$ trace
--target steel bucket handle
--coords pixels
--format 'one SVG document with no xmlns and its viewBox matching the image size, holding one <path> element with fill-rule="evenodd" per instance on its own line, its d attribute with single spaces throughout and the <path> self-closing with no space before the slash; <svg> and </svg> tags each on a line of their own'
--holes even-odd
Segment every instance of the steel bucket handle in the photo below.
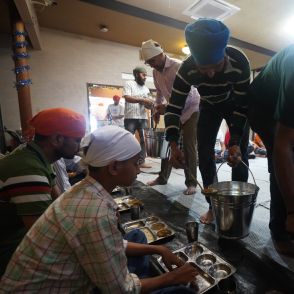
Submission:
<svg viewBox="0 0 294 294">
<path fill-rule="evenodd" d="M 255 186 L 257 187 L 256 183 L 255 178 L 250 168 L 246 164 L 242 159 L 239 163 L 241 163 L 247 168 L 251 175 L 253 179 Z M 221 167 L 225 162 L 226 164 L 226 160 L 224 163 L 223 161 L 217 169 L 216 174 L 218 174 L 218 172 Z"/>
</svg>

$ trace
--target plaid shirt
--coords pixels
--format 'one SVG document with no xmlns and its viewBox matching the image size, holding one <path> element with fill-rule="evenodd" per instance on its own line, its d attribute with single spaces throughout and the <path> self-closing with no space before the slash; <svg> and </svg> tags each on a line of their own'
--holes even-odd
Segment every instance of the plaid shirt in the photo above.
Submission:
<svg viewBox="0 0 294 294">
<path fill-rule="evenodd" d="M 139 293 L 141 288 L 140 282 L 137 276 L 128 272 L 124 246 L 121 234 L 118 229 L 117 206 L 112 197 L 98 182 L 88 176 L 57 199 L 37 221 L 25 237 L 13 256 L 0 283 L 0 293 L 12 292 L 17 293 L 69 293 L 73 292 L 88 293 L 96 286 L 103 293 Z"/>
<path fill-rule="evenodd" d="M 144 85 L 140 85 L 135 81 L 126 81 L 123 91 L 123 96 L 137 96 L 143 98 L 147 98 L 150 94 L 150 92 L 148 88 Z M 130 103 L 126 101 L 125 102 L 125 110 L 124 115 L 125 113 L 125 119 L 147 119 L 147 116 L 144 105 L 142 105 L 138 103 Z"/>
</svg>

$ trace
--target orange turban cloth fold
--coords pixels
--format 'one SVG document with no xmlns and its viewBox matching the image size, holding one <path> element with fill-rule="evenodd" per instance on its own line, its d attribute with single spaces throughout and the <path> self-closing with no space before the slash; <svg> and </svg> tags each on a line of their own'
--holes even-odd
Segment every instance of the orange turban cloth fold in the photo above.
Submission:
<svg viewBox="0 0 294 294">
<path fill-rule="evenodd" d="M 80 138 L 84 137 L 86 128 L 86 122 L 84 116 L 70 109 L 64 108 L 50 108 L 42 111 L 35 115 L 30 121 L 30 125 L 35 128 L 35 133 L 40 135 L 47 136 L 58 134 L 68 137 L 76 138 Z"/>
<path fill-rule="evenodd" d="M 113 98 L 114 101 L 119 101 L 120 100 L 120 96 L 116 95 L 114 95 Z"/>
</svg>

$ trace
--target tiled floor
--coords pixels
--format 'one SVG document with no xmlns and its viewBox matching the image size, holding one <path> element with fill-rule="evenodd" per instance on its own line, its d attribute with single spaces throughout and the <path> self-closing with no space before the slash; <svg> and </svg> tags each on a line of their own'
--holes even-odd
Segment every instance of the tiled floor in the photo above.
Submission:
<svg viewBox="0 0 294 294">
<path fill-rule="evenodd" d="M 294 260 L 278 254 L 275 250 L 272 243 L 268 227 L 269 213 L 269 202 L 270 198 L 269 193 L 269 175 L 267 169 L 267 158 L 256 158 L 250 160 L 249 164 L 257 185 L 260 189 L 258 195 L 255 208 L 249 236 L 242 240 L 247 248 L 259 256 L 266 256 L 294 273 Z M 185 179 L 183 170 L 179 170 L 173 169 L 173 170 L 167 185 L 155 186 L 153 188 L 166 196 L 168 200 L 173 202 L 176 201 L 189 208 L 194 217 L 198 217 L 207 210 L 208 206 L 203 196 L 200 192 L 200 188 L 197 186 L 197 193 L 189 196 L 182 194 L 186 187 L 184 183 Z M 152 169 L 144 169 L 138 176 L 138 180 L 144 183 L 158 176 L 154 173 L 159 172 L 160 168 L 160 159 L 147 158 L 147 162 L 152 165 Z M 226 181 L 230 180 L 230 175 L 231 169 L 227 164 L 223 164 L 218 173 L 219 181 Z M 202 182 L 200 173 L 198 169 L 198 179 L 201 184 Z M 249 182 L 253 182 L 252 176 L 249 177 Z"/>
</svg>

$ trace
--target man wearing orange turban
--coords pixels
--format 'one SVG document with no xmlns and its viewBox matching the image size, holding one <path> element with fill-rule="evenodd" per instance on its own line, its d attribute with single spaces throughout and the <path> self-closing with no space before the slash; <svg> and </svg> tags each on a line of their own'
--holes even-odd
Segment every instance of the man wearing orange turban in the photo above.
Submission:
<svg viewBox="0 0 294 294">
<path fill-rule="evenodd" d="M 34 128 L 35 134 L 33 141 L 29 143 L 22 145 L 13 152 L 1 159 L 0 164 L 0 228 L 1 232 L 0 239 L 0 276 L 2 275 L 11 256 L 27 231 L 52 202 L 57 195 L 52 194 L 55 183 L 55 176 L 50 165 L 62 157 L 70 159 L 78 152 L 81 139 L 85 134 L 86 123 L 84 117 L 80 114 L 65 108 L 54 108 L 44 110 L 40 112 L 31 119 L 30 124 Z"/>
<path fill-rule="evenodd" d="M 120 96 L 116 95 L 114 95 L 113 98 L 114 103 L 109 105 L 108 105 L 106 118 L 108 119 L 109 123 L 110 124 L 117 125 L 121 127 L 124 127 L 124 106 L 119 103 L 120 99 Z"/>
</svg>

